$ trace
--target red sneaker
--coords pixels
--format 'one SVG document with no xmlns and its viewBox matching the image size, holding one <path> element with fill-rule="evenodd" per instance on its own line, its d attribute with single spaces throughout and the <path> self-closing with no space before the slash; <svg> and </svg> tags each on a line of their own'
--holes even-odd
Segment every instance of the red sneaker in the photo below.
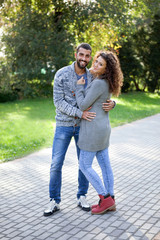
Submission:
<svg viewBox="0 0 160 240">
<path fill-rule="evenodd" d="M 105 196 L 99 195 L 100 199 L 100 201 L 98 205 L 96 206 L 98 207 L 92 208 L 91 213 L 94 214 L 102 214 L 106 212 L 107 211 L 111 210 L 115 208 L 115 202 L 110 195 Z"/>
</svg>

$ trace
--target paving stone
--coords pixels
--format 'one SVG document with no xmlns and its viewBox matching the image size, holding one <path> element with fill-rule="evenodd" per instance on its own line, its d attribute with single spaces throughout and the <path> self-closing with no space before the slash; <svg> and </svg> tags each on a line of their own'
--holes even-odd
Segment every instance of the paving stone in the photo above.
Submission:
<svg viewBox="0 0 160 240">
<path fill-rule="evenodd" d="M 88 232 L 92 232 L 95 228 L 95 226 L 93 225 L 87 225 L 89 226 L 85 227 L 85 230 Z"/>
<path fill-rule="evenodd" d="M 109 227 L 105 229 L 104 228 L 104 232 L 108 234 L 110 234 L 117 229 L 114 227 Z M 112 236 L 112 235 L 111 234 L 111 236 Z"/>
<path fill-rule="evenodd" d="M 113 236 L 118 237 L 116 238 L 120 237 L 121 233 L 122 235 L 124 231 L 120 229 L 117 229 L 111 232 L 112 237 Z"/>
<path fill-rule="evenodd" d="M 160 228 L 158 227 L 151 227 L 153 228 L 149 229 L 149 232 L 152 233 L 157 234 L 160 230 Z"/>
<path fill-rule="evenodd" d="M 5 236 L 5 234 L 0 233 L 0 239 L 3 239 Z"/>
<path fill-rule="evenodd" d="M 124 230 L 128 229 L 131 225 L 130 223 L 126 222 L 122 223 L 119 227 L 119 229 Z"/>
<path fill-rule="evenodd" d="M 17 230 L 14 231 L 9 234 L 9 236 L 12 240 L 15 236 L 16 238 L 18 234 L 19 235 L 21 232 Z"/>
<path fill-rule="evenodd" d="M 86 234 L 84 239 L 86 240 L 90 240 L 95 238 L 95 235 L 91 234 L 92 233 L 88 233 Z"/>
<path fill-rule="evenodd" d="M 122 240 L 131 239 L 130 236 L 131 238 L 131 233 L 127 232 L 123 232 L 125 233 L 121 233 L 123 234 L 119 236 L 118 240 Z"/>
<path fill-rule="evenodd" d="M 62 231 L 57 231 L 59 232 L 52 233 L 50 236 L 51 239 L 55 238 L 56 239 L 60 239 L 58 238 L 66 233 Z"/>
<path fill-rule="evenodd" d="M 104 233 L 100 233 L 93 238 L 99 240 L 105 239 L 106 236 L 107 238 L 107 234 Z"/>
<path fill-rule="evenodd" d="M 146 229 L 149 230 L 153 225 L 154 224 L 145 223 L 142 227 L 142 229 Z"/>
<path fill-rule="evenodd" d="M 148 239 L 149 240 L 153 240 L 154 238 L 154 234 L 146 233 L 145 235 Z"/>
<path fill-rule="evenodd" d="M 23 239 L 25 240 L 33 240 L 31 239 L 35 240 L 38 240 L 39 238 L 40 237 L 35 238 L 34 236 L 28 236 Z M 50 240 L 50 239 L 51 238 L 47 239 Z"/>
<path fill-rule="evenodd" d="M 39 236 L 38 237 L 39 240 L 41 240 L 48 239 L 51 235 L 51 233 L 47 232 L 45 232 Z"/>
<path fill-rule="evenodd" d="M 116 238 L 112 236 L 108 236 L 103 240 L 116 240 Z"/>
<path fill-rule="evenodd" d="M 24 238 L 17 236 L 15 237 L 13 237 L 12 240 L 20 240 Z"/>
<path fill-rule="evenodd" d="M 0 210 L 0 227 L 1 231 L 0 235 L 0 239 L 8 240 L 60 240 L 76 240 L 80 239 L 89 240 L 103 240 L 153 240 L 159 232 L 160 226 L 160 210 L 159 187 L 160 177 L 157 169 L 160 169 L 160 163 L 159 159 L 160 153 L 159 143 L 160 129 L 160 114 L 140 120 L 112 129 L 110 149 L 110 156 L 115 179 L 115 192 L 117 211 L 113 212 L 108 212 L 103 215 L 91 215 L 91 213 L 82 211 L 76 204 L 76 199 L 78 171 L 78 161 L 75 160 L 76 152 L 74 141 L 72 141 L 68 150 L 64 164 L 63 171 L 63 177 L 61 211 L 57 212 L 49 217 L 44 217 L 43 212 L 48 202 L 48 193 L 49 171 L 51 159 L 51 148 L 45 149 L 17 160 L 6 163 L 0 165 L 0 201 L 1 205 Z M 91 205 L 98 202 L 98 197 L 92 186 L 90 186 L 87 198 Z M 92 164 L 99 174 L 102 174 L 96 160 Z M 3 209 L 6 209 L 4 214 Z"/>
<path fill-rule="evenodd" d="M 160 238 L 160 232 L 157 232 L 159 233 L 155 235 L 157 236 L 154 236 L 154 240 L 159 240 Z"/>
<path fill-rule="evenodd" d="M 60 237 L 59 236 L 59 240 L 66 240 L 70 239 L 71 235 L 70 235 L 66 233 L 67 234 L 65 234 Z"/>
<path fill-rule="evenodd" d="M 78 238 L 72 237 L 68 239 L 72 240 L 80 240 Z"/>
</svg>

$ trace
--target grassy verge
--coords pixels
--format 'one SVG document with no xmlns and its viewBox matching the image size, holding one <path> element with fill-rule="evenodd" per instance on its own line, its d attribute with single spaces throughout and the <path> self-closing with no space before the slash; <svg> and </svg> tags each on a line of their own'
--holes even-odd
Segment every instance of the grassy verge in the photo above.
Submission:
<svg viewBox="0 0 160 240">
<path fill-rule="evenodd" d="M 160 113 L 160 96 L 157 94 L 148 93 L 134 92 L 130 92 L 132 93 L 122 94 L 118 97 L 120 98 L 115 99 L 117 104 L 116 108 L 112 111 L 110 113 L 110 118 L 111 126 L 113 127 L 121 125 L 140 119 L 159 113 Z"/>
<path fill-rule="evenodd" d="M 51 146 L 52 141 L 53 137 L 54 123 L 55 110 L 52 99 L 37 99 L 35 100 L 28 100 L 18 101 L 10 103 L 0 104 L 0 130 L 1 134 L 0 141 L 0 162 L 11 160 L 25 155 L 29 153 L 39 149 L 43 147 L 47 147 Z"/>
<path fill-rule="evenodd" d="M 15 159 L 23 156 L 27 154 L 45 147 L 51 147 L 54 133 L 55 123 L 55 109 L 53 104 L 52 99 L 37 99 L 35 100 L 26 100 L 9 103 L 0 104 L 0 131 L 1 135 L 0 140 L 0 162 L 3 162 Z M 110 119 L 112 127 L 120 125 L 155 114 L 160 112 L 160 98 L 158 94 L 142 93 L 130 93 L 128 94 L 122 94 L 119 98 L 115 99 L 117 103 L 116 108 L 110 112 Z"/>
</svg>

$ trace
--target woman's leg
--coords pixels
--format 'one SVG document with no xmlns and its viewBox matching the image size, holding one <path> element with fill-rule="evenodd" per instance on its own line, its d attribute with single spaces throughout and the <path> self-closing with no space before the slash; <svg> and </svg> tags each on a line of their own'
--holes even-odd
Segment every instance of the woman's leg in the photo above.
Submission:
<svg viewBox="0 0 160 240">
<path fill-rule="evenodd" d="M 101 180 L 99 176 L 92 167 L 92 163 L 94 158 L 96 154 L 96 152 L 92 152 L 81 150 L 80 150 L 79 167 L 88 180 L 92 185 L 95 189 L 99 195 L 103 195 L 103 197 L 106 193 L 105 189 Z"/>
<path fill-rule="evenodd" d="M 108 148 L 105 149 L 97 152 L 96 156 L 100 167 L 102 172 L 103 180 L 105 188 L 105 192 L 108 193 L 112 196 L 114 196 L 114 180 L 112 168 L 110 162 L 108 151 Z"/>
</svg>

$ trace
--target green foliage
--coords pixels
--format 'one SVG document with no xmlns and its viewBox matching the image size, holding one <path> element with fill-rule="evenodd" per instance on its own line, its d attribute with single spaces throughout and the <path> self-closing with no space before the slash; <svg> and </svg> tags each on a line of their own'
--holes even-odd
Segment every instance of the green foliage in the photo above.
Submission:
<svg viewBox="0 0 160 240">
<path fill-rule="evenodd" d="M 18 7 L 16 1 L 14 7 L 18 9 L 15 16 L 10 16 L 12 20 L 12 25 L 8 25 L 6 34 L 4 35 L 2 40 L 5 42 L 6 50 L 7 62 L 11 64 L 12 68 L 12 88 L 15 89 L 25 96 L 29 96 L 30 90 L 35 84 L 35 79 L 40 79 L 40 89 L 43 86 L 49 86 L 53 80 L 55 71 L 61 67 L 69 63 L 73 56 L 73 47 L 71 43 L 74 42 L 72 35 L 66 30 L 67 26 L 63 24 L 66 16 L 67 18 L 66 5 L 64 9 L 59 3 L 53 6 L 51 1 L 50 5 L 46 2 L 41 5 L 39 1 L 35 1 L 33 5 L 30 1 L 20 1 Z M 47 5 L 50 12 L 47 13 L 45 8 Z M 41 71 L 45 68 L 45 74 Z"/>
<path fill-rule="evenodd" d="M 14 92 L 1 92 L 0 95 L 0 103 L 2 103 L 10 101 L 14 101 L 18 99 L 18 95 L 13 93 Z"/>
<path fill-rule="evenodd" d="M 143 90 L 146 89 L 153 92 L 159 88 L 159 71 L 157 66 L 158 58 L 153 48 L 159 49 L 159 29 L 159 20 L 154 19 L 154 16 L 159 15 L 160 4 L 159 0 L 94 0 L 96 1 L 68 0 L 7 0 L 2 1 L 0 11 L 2 18 L 1 25 L 3 25 L 4 33 L 2 40 L 5 46 L 5 51 L 6 57 L 3 63 L 0 63 L 0 92 L 7 94 L 11 92 L 18 95 L 20 99 L 26 97 L 48 96 L 52 94 L 52 82 L 56 71 L 60 68 L 71 63 L 74 59 L 74 49 L 77 44 L 84 41 L 90 43 L 93 49 L 93 56 L 97 50 L 104 49 L 120 49 L 120 55 L 124 71 L 125 79 L 123 90 L 127 91 L 131 89 Z M 145 50 L 155 60 L 150 62 L 143 59 Z M 146 36 L 149 37 L 150 49 L 147 44 Z M 154 69 L 154 75 L 148 69 Z"/>
<path fill-rule="evenodd" d="M 119 51 L 119 57 L 123 74 L 124 76 L 124 83 L 122 87 L 122 92 L 128 92 L 128 91 L 133 89 L 135 85 L 137 91 L 140 91 L 140 88 L 138 83 L 136 80 L 137 78 L 139 82 L 140 81 L 142 72 L 142 66 L 137 57 L 136 59 L 135 51 L 132 40 L 133 39 L 129 40 L 128 38 L 128 41 L 123 43 L 122 46 Z"/>
<path fill-rule="evenodd" d="M 148 73 L 149 77 L 146 79 L 146 83 L 149 91 L 153 92 L 160 87 L 160 36 L 159 32 L 160 26 L 160 15 L 155 15 L 153 23 L 151 25 L 151 32 L 149 35 L 149 39 L 150 43 L 148 47 L 149 48 L 149 52 L 147 54 L 147 61 L 146 65 L 148 66 Z"/>
<path fill-rule="evenodd" d="M 154 92 L 159 89 L 160 81 L 160 70 L 159 66 L 160 58 L 160 37 L 159 33 L 160 25 L 160 15 L 156 14 L 153 19 L 150 19 L 150 24 L 139 27 L 133 35 L 129 37 L 127 41 L 122 43 L 122 47 L 119 52 L 119 56 L 122 68 L 124 75 L 124 85 L 122 89 L 125 92 L 134 89 L 138 91 L 144 91 L 145 89 L 150 92 Z"/>
</svg>

